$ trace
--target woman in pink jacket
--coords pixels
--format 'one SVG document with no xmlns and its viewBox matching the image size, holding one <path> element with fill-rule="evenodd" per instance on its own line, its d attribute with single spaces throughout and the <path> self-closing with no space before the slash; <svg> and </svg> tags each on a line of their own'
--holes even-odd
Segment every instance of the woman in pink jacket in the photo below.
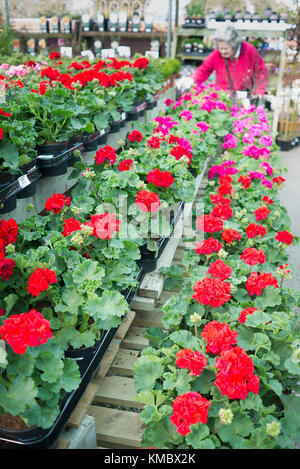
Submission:
<svg viewBox="0 0 300 469">
<path fill-rule="evenodd" d="M 230 25 L 226 25 L 215 34 L 213 39 L 216 43 L 216 48 L 203 62 L 200 67 L 197 68 L 192 77 L 197 84 L 205 82 L 214 71 L 216 78 L 216 85 L 223 90 L 230 91 L 234 97 L 236 91 L 247 90 L 249 98 L 263 95 L 265 93 L 268 80 L 268 71 L 262 58 L 256 48 L 248 42 L 242 40 L 238 32 Z"/>
</svg>

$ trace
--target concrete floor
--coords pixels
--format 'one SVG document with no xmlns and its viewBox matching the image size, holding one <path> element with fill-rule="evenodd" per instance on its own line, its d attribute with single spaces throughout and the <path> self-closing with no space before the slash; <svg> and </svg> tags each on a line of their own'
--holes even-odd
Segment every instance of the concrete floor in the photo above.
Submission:
<svg viewBox="0 0 300 469">
<path fill-rule="evenodd" d="M 288 172 L 282 175 L 287 179 L 279 193 L 279 197 L 282 205 L 286 208 L 291 219 L 291 233 L 300 237 L 300 146 L 287 152 L 279 152 L 282 158 L 283 166 L 287 168 Z M 291 266 L 293 274 L 292 278 L 285 284 L 294 289 L 300 289 L 300 242 L 298 245 L 289 247 L 286 249 L 289 254 L 289 262 Z"/>
</svg>

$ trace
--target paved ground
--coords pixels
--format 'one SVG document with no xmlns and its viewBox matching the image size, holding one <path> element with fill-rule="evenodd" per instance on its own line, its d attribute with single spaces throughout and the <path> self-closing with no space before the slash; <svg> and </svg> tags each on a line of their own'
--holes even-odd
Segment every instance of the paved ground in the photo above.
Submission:
<svg viewBox="0 0 300 469">
<path fill-rule="evenodd" d="M 291 219 L 291 233 L 300 237 L 300 146 L 287 152 L 280 152 L 283 160 L 283 166 L 287 168 L 288 172 L 282 175 L 287 179 L 282 189 L 280 190 L 279 195 L 282 205 L 285 206 Z M 288 252 L 290 257 L 289 262 L 293 270 L 293 278 L 289 281 L 289 285 L 291 288 L 300 289 L 300 242 L 299 245 L 293 246 L 288 248 Z"/>
</svg>

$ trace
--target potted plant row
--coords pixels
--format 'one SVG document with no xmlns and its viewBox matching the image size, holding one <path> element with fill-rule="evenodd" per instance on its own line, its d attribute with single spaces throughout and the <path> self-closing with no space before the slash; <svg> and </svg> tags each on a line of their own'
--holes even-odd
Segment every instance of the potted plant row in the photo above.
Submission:
<svg viewBox="0 0 300 469">
<path fill-rule="evenodd" d="M 145 334 L 150 346 L 143 350 L 134 367 L 136 401 L 145 404 L 140 416 L 144 424 L 142 447 L 171 450 L 230 449 L 296 449 L 299 445 L 299 428 L 298 409 L 300 404 L 299 391 L 299 291 L 290 288 L 288 282 L 294 269 L 288 263 L 288 247 L 297 243 L 300 239 L 291 232 L 291 221 L 280 200 L 278 192 L 285 182 L 281 158 L 277 153 L 278 147 L 272 138 L 267 116 L 263 108 L 252 106 L 247 109 L 230 104 L 219 91 L 199 86 L 192 91 L 190 100 L 181 100 L 174 105 L 170 117 L 175 120 L 184 112 L 192 112 L 203 130 L 215 120 L 211 114 L 217 106 L 230 122 L 231 129 L 221 136 L 219 132 L 222 151 L 208 170 L 208 183 L 203 202 L 203 211 L 199 213 L 194 222 L 194 248 L 185 250 L 181 267 L 175 266 L 161 270 L 167 277 L 165 287 L 174 293 L 161 308 L 162 315 L 161 328 L 149 328 Z"/>
</svg>

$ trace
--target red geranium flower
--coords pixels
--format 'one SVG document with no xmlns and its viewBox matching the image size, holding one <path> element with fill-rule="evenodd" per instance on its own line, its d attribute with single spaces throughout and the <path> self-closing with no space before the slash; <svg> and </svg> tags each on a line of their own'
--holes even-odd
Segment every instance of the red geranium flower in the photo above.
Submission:
<svg viewBox="0 0 300 469">
<path fill-rule="evenodd" d="M 236 346 L 228 350 L 221 352 L 220 356 L 216 358 L 216 362 L 215 365 L 218 370 L 217 376 L 214 385 L 218 387 L 223 395 L 227 395 L 229 399 L 245 399 L 247 396 L 249 391 L 257 394 L 259 390 L 259 377 L 254 374 L 254 366 L 252 360 L 242 348 L 238 346 Z"/>
<path fill-rule="evenodd" d="M 261 225 L 254 223 L 252 223 L 248 225 L 246 229 L 246 234 L 248 238 L 253 238 L 257 236 L 261 236 L 262 238 L 266 233 L 266 228 Z"/>
<path fill-rule="evenodd" d="M 228 323 L 220 323 L 215 320 L 210 322 L 205 325 L 202 334 L 201 332 L 201 337 L 205 340 L 206 344 L 206 352 L 208 353 L 219 354 L 225 350 L 231 349 L 237 342 L 238 333 L 235 331 L 230 329 Z"/>
<path fill-rule="evenodd" d="M 187 156 L 189 160 L 188 164 L 190 164 L 190 159 L 191 161 L 192 156 L 191 152 L 184 147 L 179 145 L 174 147 L 173 147 L 171 151 L 170 150 L 170 155 L 174 156 L 176 159 L 177 160 L 178 160 L 184 156 Z"/>
<path fill-rule="evenodd" d="M 115 232 L 119 231 L 119 226 L 121 221 L 116 218 L 116 214 L 110 213 L 106 213 L 102 214 L 96 214 L 91 216 L 91 220 L 85 224 L 94 228 L 92 235 L 97 237 L 97 238 L 110 240 Z"/>
<path fill-rule="evenodd" d="M 286 180 L 284 177 L 280 176 L 276 177 L 275 176 L 272 180 L 273 183 L 279 186 L 283 184 Z"/>
<path fill-rule="evenodd" d="M 151 191 L 142 190 L 137 193 L 135 204 L 144 212 L 150 212 L 154 213 L 158 211 L 161 204 L 159 197 L 156 193 L 151 192 Z"/>
<path fill-rule="evenodd" d="M 149 63 L 149 59 L 145 57 L 140 57 L 135 60 L 133 64 L 133 67 L 141 69 L 143 69 L 147 68 Z"/>
<path fill-rule="evenodd" d="M 46 199 L 45 208 L 48 211 L 53 211 L 54 214 L 58 214 L 61 211 L 64 206 L 70 206 L 71 202 L 71 201 L 70 197 L 66 197 L 65 195 L 61 194 L 53 194 L 50 198 Z"/>
<path fill-rule="evenodd" d="M 155 169 L 149 172 L 147 176 L 147 181 L 149 184 L 152 183 L 157 187 L 162 187 L 167 188 L 173 184 L 174 183 L 174 179 L 170 172 L 166 171 L 161 171 L 157 168 L 155 168 Z"/>
<path fill-rule="evenodd" d="M 49 285 L 57 282 L 56 272 L 47 268 L 43 269 L 41 268 L 37 268 L 30 277 L 28 283 L 27 289 L 32 296 L 36 296 L 38 297 L 40 293 L 48 289 Z"/>
<path fill-rule="evenodd" d="M 154 136 L 153 136 L 147 140 L 147 147 L 153 148 L 157 149 L 160 148 L 160 143 L 161 145 L 160 139 Z"/>
<path fill-rule="evenodd" d="M 43 317 L 42 314 L 32 308 L 28 313 L 24 313 L 12 315 L 4 321 L 2 326 L 0 328 L 0 333 L 2 340 L 5 340 L 12 348 L 14 352 L 21 355 L 25 353 L 28 346 L 35 347 L 47 342 L 47 340 L 52 338 L 52 332 L 50 328 L 50 322 Z"/>
<path fill-rule="evenodd" d="M 3 280 L 9 280 L 10 278 L 13 274 L 13 269 L 15 265 L 15 261 L 12 259 L 8 259 L 4 258 L 4 253 L 1 253 L 0 264 L 0 278 Z"/>
<path fill-rule="evenodd" d="M 212 194 L 212 193 L 210 194 L 211 202 L 214 204 L 220 204 L 231 205 L 231 200 L 228 198 L 224 198 L 222 195 L 218 194 Z"/>
<path fill-rule="evenodd" d="M 222 185 L 221 183 L 218 189 L 218 193 L 223 196 L 226 195 L 227 195 L 231 196 L 232 189 L 232 185 L 229 183 L 223 183 Z"/>
<path fill-rule="evenodd" d="M 5 247 L 9 244 L 16 242 L 18 233 L 18 225 L 15 220 L 10 218 L 9 220 L 1 219 L 0 222 L 0 238 L 2 238 L 4 243 L 4 247 Z"/>
<path fill-rule="evenodd" d="M 138 142 L 142 141 L 143 137 L 142 133 L 141 132 L 137 130 L 134 130 L 130 133 L 129 133 L 127 137 L 130 142 Z"/>
<path fill-rule="evenodd" d="M 117 156 L 115 152 L 115 148 L 113 148 L 110 146 L 105 146 L 97 151 L 96 153 L 95 160 L 97 165 L 101 164 L 105 162 L 105 160 L 107 160 L 111 163 L 109 164 L 114 164 L 116 160 Z"/>
<path fill-rule="evenodd" d="M 66 237 L 67 236 L 71 234 L 72 232 L 76 231 L 81 230 L 81 227 L 82 223 L 76 219 L 75 218 L 72 218 L 64 220 L 64 223 L 62 235 Z"/>
<path fill-rule="evenodd" d="M 212 215 L 223 219 L 227 220 L 233 216 L 233 212 L 230 205 L 226 204 L 218 203 L 213 208 L 211 212 Z"/>
<path fill-rule="evenodd" d="M 9 112 L 4 112 L 2 108 L 0 108 L 0 116 L 2 116 L 11 117 L 11 113 Z"/>
<path fill-rule="evenodd" d="M 119 171 L 126 171 L 131 170 L 129 169 L 133 166 L 133 162 L 134 163 L 132 159 L 126 159 L 121 161 L 120 162 L 118 168 Z"/>
<path fill-rule="evenodd" d="M 249 176 L 245 175 L 241 175 L 238 179 L 238 182 L 242 184 L 245 190 L 247 190 L 251 185 L 251 180 Z"/>
<path fill-rule="evenodd" d="M 218 307 L 229 301 L 231 297 L 231 284 L 218 279 L 219 278 L 212 278 L 206 277 L 198 282 L 193 286 L 195 293 L 192 298 L 205 305 L 209 305 L 212 307 Z"/>
<path fill-rule="evenodd" d="M 180 368 L 185 368 L 190 370 L 192 376 L 200 376 L 203 370 L 207 364 L 207 358 L 203 354 L 198 351 L 194 351 L 191 349 L 185 348 L 176 353 L 177 360 L 176 361 L 176 365 Z"/>
<path fill-rule="evenodd" d="M 200 242 L 195 243 L 195 249 L 194 249 L 198 254 L 202 255 L 208 255 L 213 253 L 214 252 L 219 252 L 222 248 L 223 246 L 221 242 L 220 242 L 216 239 L 210 236 L 207 240 L 203 240 L 200 244 Z"/>
<path fill-rule="evenodd" d="M 255 265 L 260 263 L 264 263 L 266 262 L 266 258 L 263 250 L 258 250 L 254 248 L 250 247 L 245 249 L 244 250 L 240 257 L 246 264 L 251 265 Z"/>
<path fill-rule="evenodd" d="M 177 427 L 177 432 L 185 436 L 190 432 L 190 424 L 202 423 L 206 424 L 207 422 L 208 413 L 211 403 L 199 393 L 192 391 L 181 395 L 180 395 L 174 400 L 173 405 L 173 413 L 170 418 L 171 422 Z"/>
<path fill-rule="evenodd" d="M 54 51 L 50 53 L 49 58 L 51 60 L 59 59 L 61 58 L 61 54 L 55 51 Z"/>
<path fill-rule="evenodd" d="M 51 67 L 47 67 L 41 71 L 41 77 L 46 77 L 50 79 L 51 80 L 57 80 L 58 76 L 59 78 L 60 73 L 58 70 Z"/>
<path fill-rule="evenodd" d="M 260 207 L 254 211 L 254 214 L 257 221 L 265 220 L 270 212 L 270 210 L 265 206 L 261 207 Z"/>
<path fill-rule="evenodd" d="M 201 215 L 197 220 L 196 225 L 197 223 L 197 228 L 201 231 L 212 233 L 223 230 L 223 221 L 222 219 L 211 214 L 207 214 L 209 215 Z"/>
<path fill-rule="evenodd" d="M 289 245 L 291 245 L 293 241 L 294 237 L 292 234 L 285 230 L 284 231 L 278 232 L 276 236 L 275 237 L 276 240 L 282 243 Z"/>
<path fill-rule="evenodd" d="M 253 307 L 247 307 L 241 311 L 240 316 L 238 320 L 241 323 L 245 323 L 247 316 L 252 314 L 253 313 L 258 310 L 257 308 Z"/>
<path fill-rule="evenodd" d="M 246 287 L 248 291 L 248 292 L 251 296 L 255 294 L 259 296 L 261 295 L 263 289 L 267 287 L 268 286 L 273 286 L 278 289 L 278 283 L 276 278 L 270 273 L 265 273 L 262 271 L 260 275 L 258 272 L 251 272 L 250 276 L 246 282 Z"/>
<path fill-rule="evenodd" d="M 222 233 L 222 239 L 229 244 L 233 242 L 234 241 L 239 241 L 241 238 L 242 240 L 242 235 L 237 231 L 233 229 L 225 229 Z"/>
<path fill-rule="evenodd" d="M 274 201 L 266 195 L 265 195 L 262 200 L 265 205 L 275 204 L 274 203 Z"/>
<path fill-rule="evenodd" d="M 216 260 L 216 261 L 211 264 L 207 272 L 208 273 L 213 277 L 220 279 L 220 280 L 224 280 L 230 277 L 232 272 L 232 268 L 219 259 Z"/>
</svg>

